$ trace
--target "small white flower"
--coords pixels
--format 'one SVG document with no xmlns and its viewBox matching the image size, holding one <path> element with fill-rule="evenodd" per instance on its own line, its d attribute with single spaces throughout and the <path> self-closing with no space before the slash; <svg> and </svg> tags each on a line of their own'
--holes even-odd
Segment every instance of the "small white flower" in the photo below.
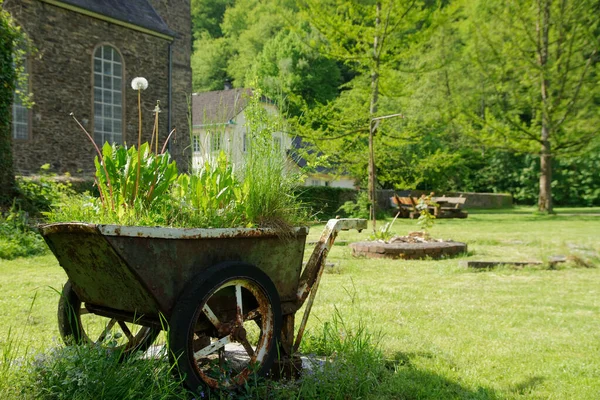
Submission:
<svg viewBox="0 0 600 400">
<path fill-rule="evenodd" d="M 148 86 L 148 82 L 145 78 L 141 77 L 137 77 L 133 79 L 131 83 L 131 87 L 135 90 L 143 90 L 147 89 Z"/>
</svg>

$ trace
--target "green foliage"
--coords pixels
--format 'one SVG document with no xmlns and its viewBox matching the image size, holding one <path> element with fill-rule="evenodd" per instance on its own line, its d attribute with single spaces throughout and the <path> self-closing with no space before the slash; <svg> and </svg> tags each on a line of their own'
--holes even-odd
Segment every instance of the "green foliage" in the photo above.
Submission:
<svg viewBox="0 0 600 400">
<path fill-rule="evenodd" d="M 0 214 L 0 259 L 10 259 L 42 254 L 48 251 L 46 244 L 37 230 L 36 225 L 51 208 L 58 205 L 74 193 L 68 182 L 55 181 L 51 175 L 43 174 L 36 179 L 20 177 L 17 181 L 18 189 L 17 196 L 13 200 L 13 204 L 7 211 Z"/>
<path fill-rule="evenodd" d="M 369 199 L 369 195 L 367 191 L 359 191 L 357 195 L 355 200 L 350 200 L 343 203 L 336 212 L 341 212 L 345 217 L 370 219 L 370 212 L 371 202 Z M 384 210 L 378 208 L 376 211 L 378 220 L 386 217 L 386 214 Z"/>
<path fill-rule="evenodd" d="M 305 106 L 313 106 L 317 104 L 323 104 L 334 99 L 338 93 L 338 87 L 341 82 L 340 69 L 335 61 L 321 54 L 301 41 L 302 37 L 296 32 L 281 31 L 264 45 L 263 49 L 254 65 L 254 69 L 259 85 L 269 97 L 274 98 L 284 97 L 290 115 L 299 115 Z M 309 31 L 305 36 L 311 36 Z"/>
<path fill-rule="evenodd" d="M 35 255 L 44 254 L 48 249 L 42 237 L 32 225 L 27 213 L 13 206 L 9 211 L 0 216 L 0 259 L 11 259 Z"/>
<path fill-rule="evenodd" d="M 8 207 L 18 193 L 14 175 L 12 149 L 12 135 L 11 126 L 13 101 L 16 95 L 25 106 L 29 107 L 33 105 L 31 94 L 21 89 L 27 87 L 27 75 L 25 65 L 27 52 L 33 48 L 26 35 L 16 24 L 10 15 L 3 7 L 4 0 L 0 0 L 0 155 L 0 189 L 0 206 Z"/>
<path fill-rule="evenodd" d="M 44 354 L 38 354 L 26 367 L 22 367 L 20 391 L 23 398 L 50 399 L 72 399 L 76 400 L 93 399 L 189 399 L 190 394 L 174 378 L 169 364 L 166 358 L 152 359 L 137 359 L 132 357 L 121 361 L 119 352 L 112 352 L 99 346 L 68 346 L 53 349 Z"/>
<path fill-rule="evenodd" d="M 14 200 L 14 204 L 20 209 L 29 214 L 34 218 L 38 218 L 51 209 L 53 205 L 59 204 L 68 196 L 75 194 L 69 179 L 69 175 L 60 180 L 53 174 L 47 174 L 46 172 L 48 165 L 42 166 L 41 174 L 37 177 L 33 178 L 27 177 L 18 177 L 16 181 L 18 186 L 18 193 Z"/>
<path fill-rule="evenodd" d="M 369 194 L 365 191 L 360 191 L 357 196 L 355 201 L 347 201 L 339 207 L 338 211 L 343 212 L 347 217 L 354 218 L 359 218 L 370 219 L 370 207 L 371 203 L 369 199 Z"/>
<path fill-rule="evenodd" d="M 0 193 L 0 204 L 5 206 L 9 204 L 16 191 L 16 186 L 14 176 L 12 161 L 12 148 L 11 143 L 12 139 L 11 126 L 13 97 L 14 95 L 16 75 L 13 62 L 13 55 L 15 47 L 15 42 L 19 36 L 19 31 L 14 24 L 9 14 L 2 6 L 3 0 L 0 0 L 0 75 L 1 79 L 0 90 L 0 153 L 2 156 L 0 159 L 0 186 L 2 190 Z"/>
<path fill-rule="evenodd" d="M 305 220 L 306 210 L 302 207 L 294 193 L 294 189 L 300 182 L 300 176 L 291 172 L 287 171 L 285 157 L 281 150 L 273 141 L 273 134 L 282 130 L 283 126 L 282 121 L 271 117 L 261 102 L 261 92 L 256 90 L 245 110 L 246 120 L 246 130 L 249 140 L 249 148 L 243 169 L 243 181 L 245 196 L 243 204 L 244 213 L 247 220 L 261 226 L 285 226 L 294 225 Z"/>
<path fill-rule="evenodd" d="M 142 144 L 138 152 L 136 148 L 105 144 L 100 155 L 95 158 L 97 188 L 100 195 L 99 199 L 86 194 L 71 197 L 66 199 L 47 216 L 50 222 L 78 221 L 92 223 L 109 223 L 118 225 L 198 227 L 270 227 L 279 228 L 284 232 L 289 228 L 305 221 L 304 211 L 293 193 L 299 177 L 287 172 L 284 156 L 280 148 L 274 145 L 273 135 L 281 129 L 281 123 L 269 115 L 261 102 L 261 93 L 256 91 L 246 110 L 246 131 L 249 143 L 248 155 L 244 161 L 242 173 L 234 173 L 234 169 L 224 153 L 204 163 L 196 173 L 178 175 L 176 163 L 171 160 L 168 153 L 154 154 L 147 143 Z"/>
<path fill-rule="evenodd" d="M 226 154 L 221 151 L 217 159 L 212 162 L 205 162 L 198 172 L 190 175 L 184 174 L 179 175 L 173 193 L 175 204 L 181 204 L 181 217 L 194 221 L 194 225 L 201 226 L 217 227 L 242 225 L 246 223 L 242 208 L 246 193 L 234 172 L 234 167 L 228 162 Z"/>
<path fill-rule="evenodd" d="M 227 70 L 227 61 L 230 56 L 231 51 L 225 38 L 218 38 L 214 39 L 206 34 L 203 34 L 194 41 L 194 52 L 191 57 L 191 66 L 193 71 L 192 82 L 194 91 L 203 91 L 222 90 L 225 82 L 229 77 Z"/>
<path fill-rule="evenodd" d="M 278 0 L 261 1 L 253 0 L 249 1 L 237 2 L 226 8 L 223 14 L 215 13 L 214 23 L 219 25 L 222 35 L 214 29 L 210 28 L 211 24 L 202 24 L 208 28 L 203 28 L 196 34 L 195 50 L 192 56 L 192 66 L 194 73 L 194 91 L 222 89 L 225 78 L 231 79 L 235 87 L 249 86 L 250 81 L 254 78 L 253 67 L 266 42 L 286 26 L 286 20 L 293 20 L 290 16 L 292 9 L 290 1 L 282 3 Z M 228 2 L 224 1 L 220 5 L 216 5 L 215 9 Z M 207 9 L 211 13 L 212 6 Z"/>
<path fill-rule="evenodd" d="M 435 215 L 431 214 L 431 209 L 438 205 L 432 200 L 433 192 L 429 195 L 421 195 L 417 204 L 416 208 L 419 212 L 419 217 L 417 221 L 417 225 L 424 231 L 426 231 L 432 228 L 435 222 Z"/>
<path fill-rule="evenodd" d="M 314 369 L 305 373 L 295 398 L 318 399 L 326 398 L 333 399 L 360 398 L 372 394 L 385 378 L 389 378 L 390 371 L 385 368 L 383 353 L 380 348 L 381 335 L 369 331 L 360 320 L 356 326 L 348 325 L 336 307 L 330 321 L 324 322 L 318 335 L 306 335 L 300 350 L 306 354 L 315 354 L 327 357 L 330 362 L 326 362 L 319 366 L 315 365 Z"/>
<path fill-rule="evenodd" d="M 342 211 L 349 215 L 349 213 L 339 208 L 348 201 L 355 199 L 357 194 L 356 190 L 352 189 L 322 186 L 300 186 L 295 189 L 295 193 L 301 203 L 309 208 L 309 214 L 320 220 L 325 220 L 334 217 Z"/>
<path fill-rule="evenodd" d="M 393 223 L 389 222 L 387 222 L 382 226 L 380 226 L 378 230 L 375 232 L 371 234 L 370 239 L 373 240 L 381 240 L 386 242 L 388 241 L 394 236 L 391 230 Z"/>
<path fill-rule="evenodd" d="M 195 39 L 206 32 L 212 37 L 218 37 L 222 36 L 221 25 L 226 8 L 234 4 L 234 0 L 192 0 L 191 3 L 192 29 Z"/>
<path fill-rule="evenodd" d="M 102 160 L 97 155 L 94 161 L 96 168 L 96 180 L 104 210 L 119 215 L 130 213 L 152 212 L 160 208 L 165 200 L 167 192 L 177 177 L 178 170 L 175 162 L 171 161 L 169 153 L 153 154 L 147 142 L 141 145 L 139 182 L 136 181 L 138 164 L 138 152 L 134 146 L 129 148 L 105 143 L 102 149 Z"/>
<path fill-rule="evenodd" d="M 544 186 L 543 181 L 551 182 L 552 176 L 551 160 L 587 148 L 590 141 L 597 136 L 598 74 L 598 19 L 592 16 L 597 5 L 594 1 L 543 1 L 515 0 L 502 5 L 483 1 L 475 2 L 465 8 L 468 18 L 465 34 L 473 38 L 466 44 L 464 76 L 477 77 L 471 82 L 473 99 L 480 100 L 464 111 L 466 132 L 481 139 L 488 145 L 502 147 L 533 155 L 538 155 L 547 168 L 540 168 L 539 195 L 539 209 L 552 212 L 552 185 Z"/>
</svg>

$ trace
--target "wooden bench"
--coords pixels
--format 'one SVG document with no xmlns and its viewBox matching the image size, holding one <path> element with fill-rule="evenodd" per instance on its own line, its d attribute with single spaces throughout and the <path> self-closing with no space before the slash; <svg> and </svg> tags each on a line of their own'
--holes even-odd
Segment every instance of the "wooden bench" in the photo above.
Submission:
<svg viewBox="0 0 600 400">
<path fill-rule="evenodd" d="M 466 201 L 466 197 L 450 197 L 442 196 L 440 197 L 433 197 L 432 200 L 437 206 L 429 208 L 429 211 L 438 218 L 468 218 L 468 212 L 462 208 Z M 390 199 L 391 204 L 397 209 L 398 217 L 403 218 L 418 218 L 420 214 L 417 208 L 419 201 L 419 197 L 401 197 L 395 194 Z"/>
<path fill-rule="evenodd" d="M 440 197 L 432 197 L 432 201 L 438 204 L 434 209 L 434 215 L 438 218 L 468 218 L 468 212 L 462 208 L 466 201 L 466 197 L 450 197 L 442 196 Z"/>
<path fill-rule="evenodd" d="M 409 218 L 413 219 L 418 217 L 420 214 L 416 207 L 420 198 L 414 197 L 401 197 L 395 194 L 390 199 L 392 205 L 396 208 L 398 213 L 398 217 L 403 218 Z"/>
</svg>

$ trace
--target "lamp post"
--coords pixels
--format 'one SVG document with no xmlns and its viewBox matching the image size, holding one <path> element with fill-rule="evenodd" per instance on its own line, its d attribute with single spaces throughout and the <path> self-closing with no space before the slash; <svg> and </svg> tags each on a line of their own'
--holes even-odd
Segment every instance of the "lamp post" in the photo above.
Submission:
<svg viewBox="0 0 600 400">
<path fill-rule="evenodd" d="M 403 118 L 402 114 L 396 113 L 398 114 L 394 114 L 371 118 L 370 120 L 369 133 L 369 195 L 371 202 L 371 208 L 370 212 L 372 221 L 373 232 L 376 232 L 376 205 L 377 201 L 375 184 L 376 180 L 374 151 L 374 136 L 377 125 L 375 122 L 380 120 L 398 117 Z"/>
</svg>

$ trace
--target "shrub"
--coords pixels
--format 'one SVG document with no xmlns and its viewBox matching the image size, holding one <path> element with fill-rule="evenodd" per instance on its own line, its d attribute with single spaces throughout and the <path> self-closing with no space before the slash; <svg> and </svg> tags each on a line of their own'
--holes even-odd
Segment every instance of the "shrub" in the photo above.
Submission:
<svg viewBox="0 0 600 400">
<path fill-rule="evenodd" d="M 357 191 L 353 189 L 341 188 L 322 186 L 303 186 L 295 189 L 295 192 L 300 201 L 304 203 L 309 210 L 310 214 L 321 220 L 333 218 L 340 213 L 341 207 L 344 203 L 356 199 L 357 195 Z"/>
<path fill-rule="evenodd" d="M 14 206 L 7 212 L 0 215 L 0 259 L 15 259 L 13 258 L 42 254 L 47 252 L 47 247 L 43 239 L 34 227 L 32 227 L 27 213 Z"/>
<path fill-rule="evenodd" d="M 81 346 L 56 347 L 45 354 L 39 354 L 29 363 L 25 365 L 20 390 L 23 397 L 41 399 L 154 399 L 190 399 L 190 395 L 173 376 L 170 365 L 165 357 L 154 359 L 127 358 L 122 361 L 119 353 L 108 350 L 99 346 Z"/>
<path fill-rule="evenodd" d="M 368 192 L 364 191 L 360 191 L 355 201 L 347 201 L 340 207 L 339 207 L 338 211 L 345 215 L 344 216 L 352 218 L 359 218 L 370 219 L 370 213 L 371 201 L 370 203 Z M 378 208 L 376 210 L 376 219 L 384 219 L 386 216 L 385 210 Z"/>
<path fill-rule="evenodd" d="M 55 205 L 61 202 L 65 197 L 75 193 L 67 176 L 67 180 L 56 180 L 54 175 L 47 173 L 50 165 L 46 164 L 41 167 L 39 176 L 34 178 L 30 177 L 18 177 L 16 182 L 18 189 L 17 197 L 13 200 L 16 206 L 34 218 L 41 217 L 43 213 L 47 212 Z"/>
</svg>

